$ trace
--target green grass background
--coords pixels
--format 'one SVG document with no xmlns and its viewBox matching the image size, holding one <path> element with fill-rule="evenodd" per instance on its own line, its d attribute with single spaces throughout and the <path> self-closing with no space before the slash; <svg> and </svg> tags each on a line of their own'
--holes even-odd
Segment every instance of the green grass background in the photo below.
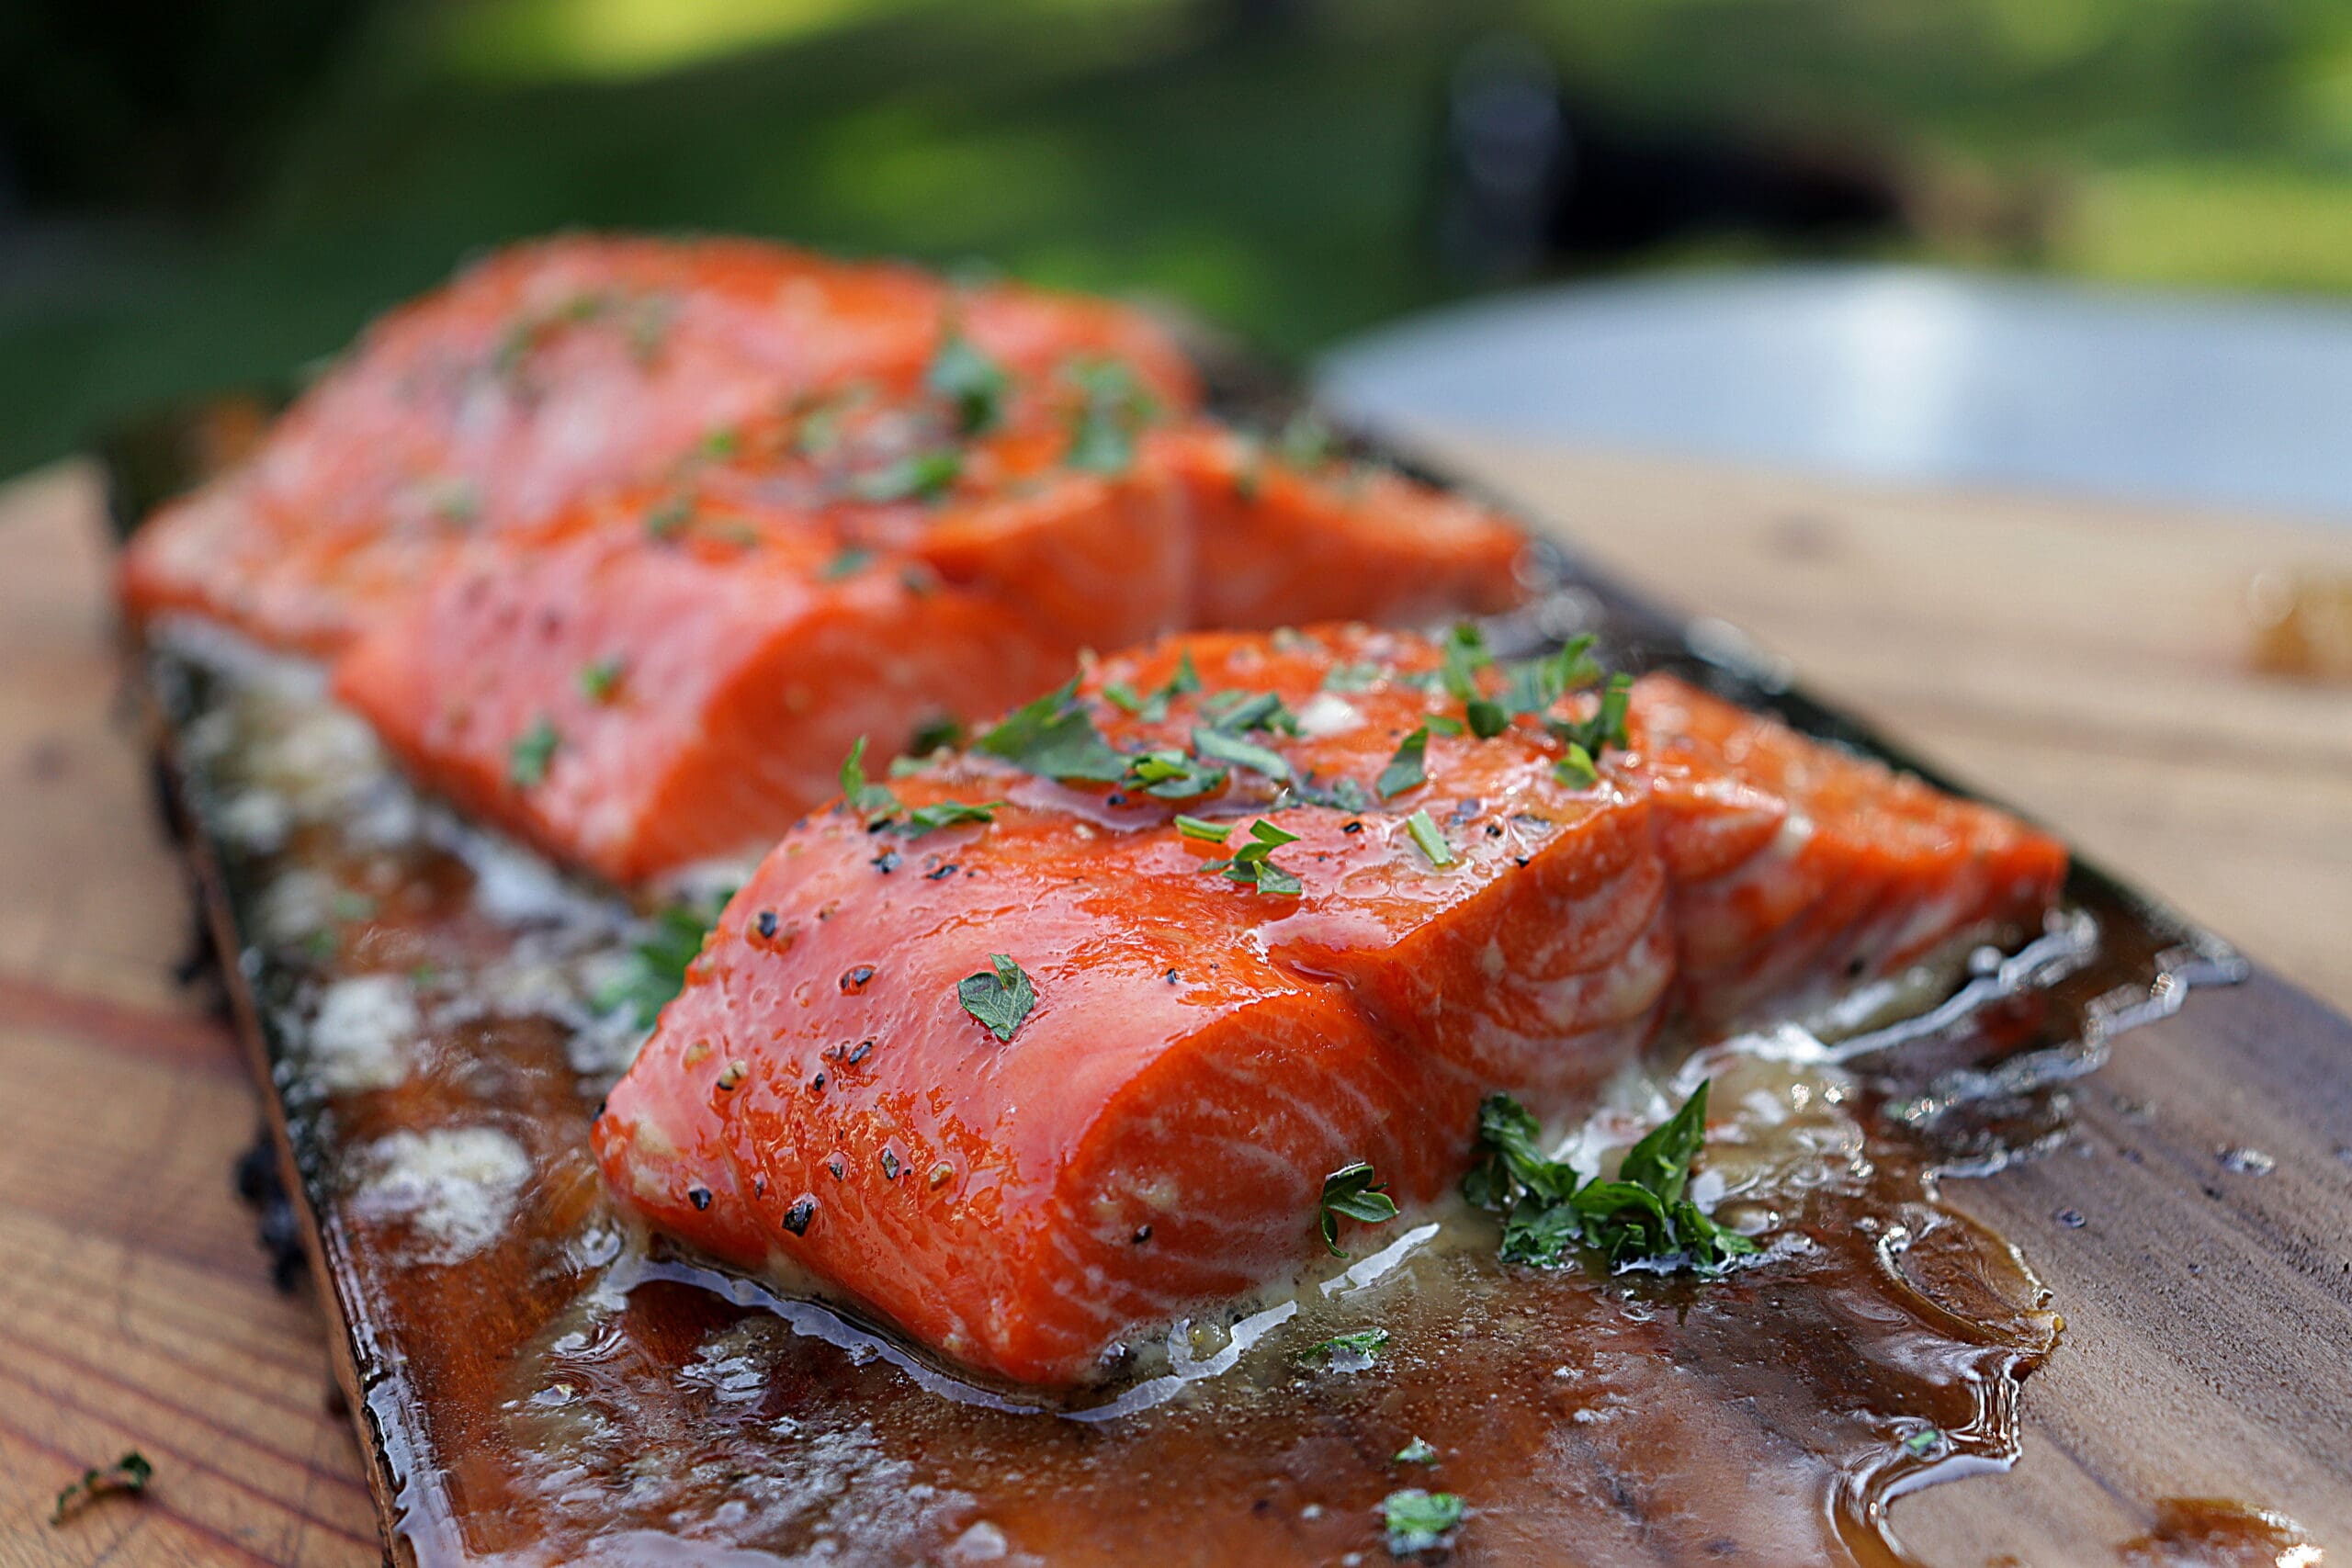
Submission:
<svg viewBox="0 0 2352 1568">
<path fill-rule="evenodd" d="M 1505 26 L 1544 38 L 1580 92 L 1639 120 L 1746 126 L 1882 152 L 1939 185 L 2038 215 L 2021 232 L 1962 220 L 1880 254 L 2153 284 L 2332 292 L 2352 289 L 2352 5 L 2335 0 L 1295 0 L 1280 25 L 1238 29 L 1227 0 L 468 0 L 377 10 L 270 141 L 232 203 L 194 221 L 118 218 L 73 225 L 47 261 L 0 275 L 0 474 L 59 455 L 120 412 L 182 392 L 275 374 L 336 348 L 378 308 L 441 278 L 465 253 L 565 225 L 735 230 L 949 263 L 971 257 L 1046 282 L 1171 296 L 1288 356 L 1458 291 L 1428 256 L 1425 211 L 1443 77 L 1467 40 Z M 1731 243 L 1644 258 L 1645 265 L 1724 265 L 1770 253 Z"/>
</svg>

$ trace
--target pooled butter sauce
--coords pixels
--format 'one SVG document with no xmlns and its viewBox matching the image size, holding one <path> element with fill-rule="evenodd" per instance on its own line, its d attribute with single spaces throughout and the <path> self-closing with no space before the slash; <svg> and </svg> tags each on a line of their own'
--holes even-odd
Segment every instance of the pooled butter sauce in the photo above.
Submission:
<svg viewBox="0 0 2352 1568">
<path fill-rule="evenodd" d="M 1693 1194 L 1762 1250 L 1724 1277 L 1502 1266 L 1492 1218 L 1463 1207 L 1401 1217 L 1344 1258 L 1129 1347 L 1118 1378 L 1068 1401 L 970 1382 L 820 1299 L 717 1271 L 627 1227 L 607 1203 L 585 1144 L 590 1116 L 641 1036 L 632 1017 L 599 1006 L 644 916 L 414 797 L 311 671 L 178 627 L 159 639 L 155 675 L 178 724 L 180 777 L 248 942 L 239 966 L 262 1021 L 411 1552 L 418 1562 L 1378 1562 L 1392 1560 L 1382 1499 L 1408 1487 L 1461 1497 L 1463 1519 L 1418 1556 L 1469 1563 L 1904 1562 L 1891 1506 L 1905 1492 L 2016 1462 L 2019 1383 L 2058 1343 L 2062 1321 L 2017 1249 L 1941 1202 L 1939 1181 L 1994 1170 L 2062 1134 L 2069 1083 L 2097 1067 L 2120 1030 L 2176 1008 L 2190 984 L 2233 977 L 2226 952 L 2161 951 L 2143 928 L 2069 908 L 2026 942 L 1967 947 L 1769 1032 L 1679 1051 L 1616 1081 L 1583 1125 L 1557 1130 L 1564 1156 L 1598 1169 L 1708 1077 L 1715 1119 Z M 2130 1562 L 2278 1561 L 2305 1549 L 2280 1520 L 2271 1557 L 2212 1556 L 2224 1527 L 2184 1504 L 2179 1520 L 2126 1550 Z"/>
</svg>

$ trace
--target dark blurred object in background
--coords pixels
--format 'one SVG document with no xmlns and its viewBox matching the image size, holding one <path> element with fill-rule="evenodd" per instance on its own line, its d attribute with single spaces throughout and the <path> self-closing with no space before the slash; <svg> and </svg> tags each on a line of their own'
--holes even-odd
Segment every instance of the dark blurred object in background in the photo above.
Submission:
<svg viewBox="0 0 2352 1568">
<path fill-rule="evenodd" d="M 0 6 L 0 213 L 10 208 L 124 206 L 200 219 L 243 194 L 286 121 L 297 111 L 374 6 L 374 0 L 186 0 L 163 6 L 137 0 L 9 0 Z"/>
<path fill-rule="evenodd" d="M 1738 127 L 1646 127 L 1618 118 L 1566 87 L 1542 48 L 1525 37 L 1498 33 L 1465 50 L 1452 77 L 1445 111 L 1435 236 L 1442 266 L 1451 276 L 1480 285 L 1524 279 L 1564 264 L 1609 264 L 1661 245 L 1737 233 L 1811 246 L 1899 234 L 1910 227 L 1898 170 L 1857 152 L 1833 155 Z"/>
</svg>

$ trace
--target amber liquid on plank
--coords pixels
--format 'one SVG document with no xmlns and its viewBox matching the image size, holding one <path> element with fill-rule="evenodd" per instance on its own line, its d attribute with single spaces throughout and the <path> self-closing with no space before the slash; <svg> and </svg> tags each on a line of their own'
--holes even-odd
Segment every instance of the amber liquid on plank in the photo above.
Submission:
<svg viewBox="0 0 2352 1568">
<path fill-rule="evenodd" d="M 1378 1505 L 1403 1486 L 1458 1494 L 1470 1511 L 1445 1551 L 1459 1563 L 1902 1562 L 1888 1505 L 1904 1491 L 2014 1461 L 2018 1387 L 2056 1339 L 2046 1294 L 2011 1247 L 1940 1203 L 1933 1173 L 1956 1164 L 1984 1168 L 2061 1131 L 2063 1089 L 1981 1094 L 1918 1124 L 1904 1115 L 1964 1069 L 2060 1048 L 2090 996 L 2148 968 L 2149 953 L 2108 951 L 2078 976 L 1978 1010 L 1948 1031 L 1846 1067 L 1776 1059 L 1768 1040 L 1713 1050 L 1716 1127 L 1706 1166 L 1725 1189 L 1718 1216 L 1758 1227 L 1768 1255 L 1722 1280 L 1500 1266 L 1490 1219 L 1457 1210 L 1367 1283 L 1332 1283 L 1340 1263 L 1181 1328 L 1178 1357 L 1217 1359 L 1238 1318 L 1257 1324 L 1229 1366 L 1125 1415 L 1113 1413 L 1168 1367 L 1169 1347 L 1137 1346 L 1131 1370 L 1062 1410 L 1015 1391 L 972 1386 L 824 1306 L 777 1299 L 633 1235 L 611 1208 L 586 1149 L 587 1124 L 630 1042 L 593 999 L 626 960 L 629 913 L 420 807 L 300 673 L 203 648 L 183 664 L 183 769 L 232 894 L 300 1156 L 361 1348 L 368 1407 L 396 1475 L 403 1540 L 421 1562 L 745 1559 L 1150 1563 L 1389 1561 Z M 1330 1336 L 1378 1326 L 1390 1337 L 1370 1359 L 1317 1350 Z M 1642 1084 L 1622 1084 L 1620 1113 L 1593 1124 L 1622 1141 L 1641 1130 Z M 1347 1234 L 1359 1262 L 1428 1216 Z M 1434 1464 L 1396 1459 L 1416 1438 L 1436 1451 Z"/>
</svg>

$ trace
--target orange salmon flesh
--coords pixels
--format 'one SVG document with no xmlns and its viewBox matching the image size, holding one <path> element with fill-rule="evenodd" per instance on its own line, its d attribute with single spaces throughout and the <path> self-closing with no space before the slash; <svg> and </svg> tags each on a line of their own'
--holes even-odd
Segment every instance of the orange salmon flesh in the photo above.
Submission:
<svg viewBox="0 0 2352 1568">
<path fill-rule="evenodd" d="M 1491 736 L 1426 732 L 1464 710 L 1431 676 L 1443 655 L 1422 637 L 1343 626 L 1292 634 L 1186 636 L 1092 664 L 1070 701 L 1115 752 L 1235 750 L 1201 734 L 1245 702 L 1285 715 L 1238 733 L 1263 767 L 1227 761 L 1191 795 L 1154 796 L 1136 775 L 1059 783 L 983 749 L 942 754 L 895 784 L 896 807 L 835 805 L 789 831 L 731 902 L 594 1132 L 614 1190 L 649 1222 L 736 1266 L 815 1277 L 938 1354 L 1018 1382 L 1083 1382 L 1121 1339 L 1186 1309 L 1273 1280 L 1313 1253 L 1325 1174 L 1368 1159 L 1399 1203 L 1428 1201 L 1465 1168 L 1480 1097 L 1501 1089 L 1546 1115 L 1580 1107 L 1678 1011 L 1707 1028 L 1783 1007 L 1833 963 L 1842 982 L 1902 964 L 1961 931 L 2032 919 L 2057 896 L 2064 849 L 1991 809 L 1953 800 L 1660 676 L 1633 687 L 1624 746 L 1563 777 L 1564 743 L 1530 714 Z M 1016 963 L 1035 1000 L 1004 1040 L 964 1007 L 958 982 L 995 973 L 991 954 Z M 1263 820 L 1294 836 L 1271 852 L 1295 895 L 1211 871 Z M 906 813 L 951 801 L 989 807 L 992 819 L 909 835 Z M 1419 779 L 1381 778 L 1415 731 L 1426 734 Z M 1224 845 L 1187 833 L 1179 812 L 1229 829 Z M 1566 696 L 1559 715 L 1590 714 L 1590 692 Z"/>
</svg>

